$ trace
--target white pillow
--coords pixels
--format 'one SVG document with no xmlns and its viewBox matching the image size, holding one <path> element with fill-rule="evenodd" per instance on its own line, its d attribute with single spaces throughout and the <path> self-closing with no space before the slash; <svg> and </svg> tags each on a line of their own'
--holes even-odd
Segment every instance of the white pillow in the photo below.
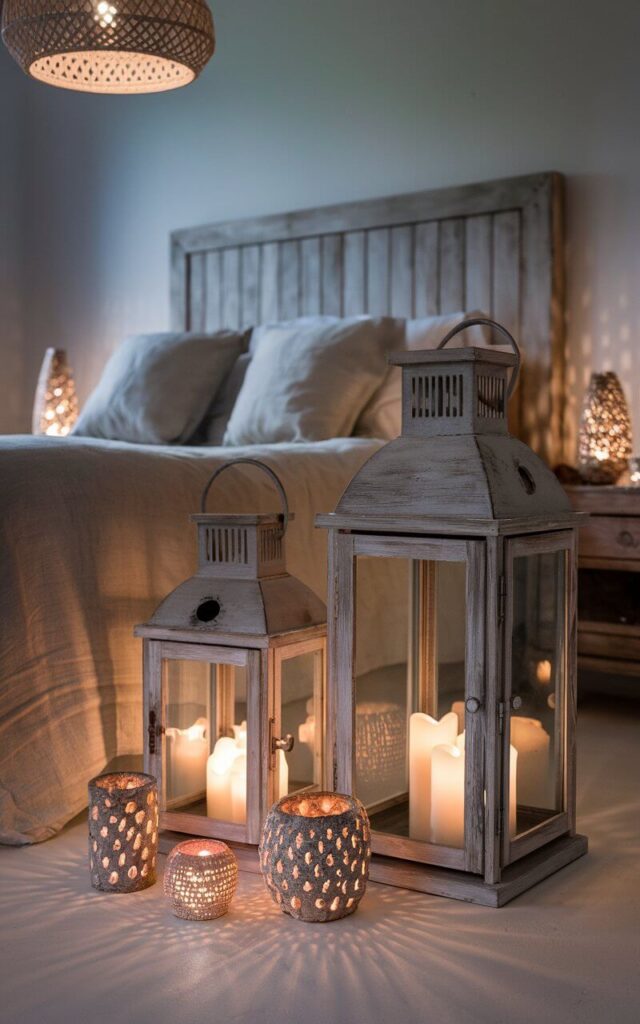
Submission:
<svg viewBox="0 0 640 1024">
<path fill-rule="evenodd" d="M 251 342 L 252 358 L 225 433 L 224 445 L 311 441 L 350 435 L 359 414 L 387 372 L 386 353 L 392 346 L 395 321 L 390 318 L 373 319 L 366 317 L 343 319 L 332 317 L 308 317 L 288 322 L 266 325 L 254 329 Z"/>
<path fill-rule="evenodd" d="M 401 431 L 401 367 L 391 366 L 388 370 L 383 382 L 373 395 L 358 419 L 354 433 L 359 436 L 363 436 L 390 439 L 397 437 Z M 447 333 L 463 319 L 486 315 L 474 310 L 471 314 L 461 312 L 400 322 L 403 328 L 399 336 L 399 342 L 393 350 L 435 349 Z M 482 347 L 485 343 L 485 327 L 475 326 L 462 333 L 452 344 L 476 345 Z"/>
<path fill-rule="evenodd" d="M 243 335 L 233 331 L 221 331 L 211 335 L 188 333 L 161 333 L 128 337 L 108 360 L 98 385 L 90 396 L 72 432 L 80 435 L 150 444 L 182 443 L 191 437 L 210 405 L 212 400 L 243 348 Z"/>
</svg>

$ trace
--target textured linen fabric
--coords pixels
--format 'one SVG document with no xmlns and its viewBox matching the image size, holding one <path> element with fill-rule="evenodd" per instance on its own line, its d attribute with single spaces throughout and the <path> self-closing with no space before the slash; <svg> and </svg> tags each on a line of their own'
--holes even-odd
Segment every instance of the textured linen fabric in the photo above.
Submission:
<svg viewBox="0 0 640 1024">
<path fill-rule="evenodd" d="M 148 444 L 184 443 L 192 436 L 244 346 L 244 335 L 233 331 L 221 331 L 214 334 L 178 333 L 169 332 L 128 337 L 108 360 L 100 380 L 81 413 L 72 433 L 78 435 Z"/>
<path fill-rule="evenodd" d="M 309 317 L 287 322 L 264 325 L 253 330 L 250 348 L 252 357 L 223 439 L 226 445 L 313 441 L 350 435 L 359 414 L 386 374 L 386 353 L 392 344 L 394 321 L 389 318 L 359 318 Z"/>
<path fill-rule="evenodd" d="M 390 366 L 380 386 L 374 393 L 359 417 L 354 432 L 358 436 L 392 439 L 400 435 L 401 429 L 401 368 L 396 366 Z M 405 321 L 397 320 L 398 329 L 394 336 L 395 345 L 388 352 L 405 350 L 434 349 L 446 334 L 463 319 L 486 315 L 477 311 L 470 313 L 460 312 Z M 462 333 L 451 345 L 480 346 L 486 345 L 484 328 L 476 326 Z"/>
<path fill-rule="evenodd" d="M 115 759 L 139 754 L 142 748 L 142 697 L 141 642 L 133 637 L 133 625 L 145 621 L 164 596 L 196 570 L 196 533 L 188 515 L 198 510 L 201 493 L 210 473 L 223 462 L 242 454 L 265 460 L 281 476 L 295 517 L 287 533 L 287 567 L 324 599 L 326 594 L 326 534 L 313 526 L 314 513 L 332 511 L 350 479 L 380 443 L 355 439 L 245 449 L 141 446 L 90 438 L 0 437 L 0 622 L 0 842 L 18 844 L 48 839 L 87 804 L 87 781 Z M 224 476 L 209 501 L 209 508 L 237 512 L 270 511 L 279 506 L 277 496 L 263 474 L 242 466 Z M 379 631 L 392 644 L 394 630 Z M 393 650 L 383 660 L 397 657 Z"/>
</svg>

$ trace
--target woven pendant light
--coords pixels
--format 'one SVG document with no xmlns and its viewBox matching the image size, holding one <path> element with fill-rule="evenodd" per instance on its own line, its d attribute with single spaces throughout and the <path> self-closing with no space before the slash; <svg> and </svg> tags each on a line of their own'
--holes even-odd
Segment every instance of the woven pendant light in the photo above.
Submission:
<svg viewBox="0 0 640 1024">
<path fill-rule="evenodd" d="M 26 73 L 43 82 L 65 88 L 96 93 L 139 93 L 163 91 L 188 84 L 196 78 L 214 52 L 215 38 L 212 17 L 205 0 L 4 0 L 2 15 L 2 38 L 11 54 Z"/>
</svg>

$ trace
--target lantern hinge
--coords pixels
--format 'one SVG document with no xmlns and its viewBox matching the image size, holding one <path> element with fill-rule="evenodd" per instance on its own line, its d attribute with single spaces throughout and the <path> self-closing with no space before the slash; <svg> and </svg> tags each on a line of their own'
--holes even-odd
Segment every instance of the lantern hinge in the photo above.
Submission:
<svg viewBox="0 0 640 1024">
<path fill-rule="evenodd" d="M 505 618 L 506 600 L 506 595 L 507 591 L 506 584 L 506 578 L 504 574 L 499 576 L 498 585 L 498 625 L 501 626 L 504 622 Z"/>
<path fill-rule="evenodd" d="M 500 701 L 498 704 L 498 732 L 501 737 L 503 735 L 504 731 L 505 710 L 506 706 L 504 701 Z"/>
</svg>

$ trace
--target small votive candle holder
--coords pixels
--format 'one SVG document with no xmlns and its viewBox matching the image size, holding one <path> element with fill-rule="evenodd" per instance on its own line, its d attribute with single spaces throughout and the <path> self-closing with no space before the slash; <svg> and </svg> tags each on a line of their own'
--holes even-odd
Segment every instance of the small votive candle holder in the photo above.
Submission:
<svg viewBox="0 0 640 1024">
<path fill-rule="evenodd" d="M 640 456 L 634 456 L 628 459 L 629 476 L 630 486 L 640 487 Z"/>
<path fill-rule="evenodd" d="M 89 783 L 89 860 L 91 883 L 94 888 L 108 892 L 135 892 L 155 884 L 158 837 L 158 804 L 156 779 L 151 775 L 133 772 L 113 772 L 94 777 Z"/>
<path fill-rule="evenodd" d="M 355 912 L 366 888 L 371 853 L 369 820 L 362 804 L 351 796 L 327 792 L 302 793 L 285 797 L 273 806 L 266 819 L 259 850 L 260 864 L 267 888 L 275 902 L 285 914 L 307 922 L 327 922 L 337 920 Z"/>
<path fill-rule="evenodd" d="M 238 868 L 235 856 L 226 844 L 220 841 L 205 839 L 185 840 L 175 846 L 168 855 L 164 874 L 164 892 L 171 905 L 173 913 L 180 918 L 199 921 L 215 919 L 227 913 L 237 888 Z"/>
</svg>

